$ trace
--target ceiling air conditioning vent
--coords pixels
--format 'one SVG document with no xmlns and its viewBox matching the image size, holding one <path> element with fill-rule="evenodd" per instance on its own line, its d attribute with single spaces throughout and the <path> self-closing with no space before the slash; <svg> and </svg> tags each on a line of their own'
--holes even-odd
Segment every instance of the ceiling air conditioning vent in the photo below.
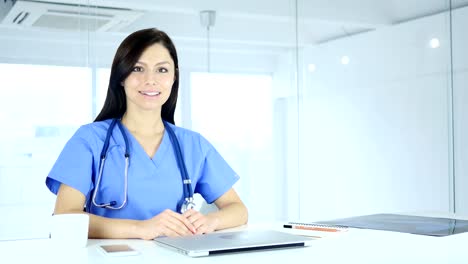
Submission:
<svg viewBox="0 0 468 264">
<path fill-rule="evenodd" d="M 117 31 L 127 26 L 143 15 L 144 12 L 127 9 L 106 7 L 91 5 L 91 6 L 71 4 L 24 0 L 12 0 L 8 1 L 2 0 L 0 3 L 0 21 L 5 25 L 14 25 L 37 28 L 48 28 L 66 30 L 114 31 Z"/>
</svg>

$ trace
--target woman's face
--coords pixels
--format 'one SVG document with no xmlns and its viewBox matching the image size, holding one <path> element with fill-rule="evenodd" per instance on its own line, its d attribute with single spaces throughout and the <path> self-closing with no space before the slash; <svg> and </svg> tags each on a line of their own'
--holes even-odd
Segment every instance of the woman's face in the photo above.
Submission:
<svg viewBox="0 0 468 264">
<path fill-rule="evenodd" d="M 175 65 L 167 49 L 160 44 L 156 43 L 146 49 L 138 60 L 129 76 L 125 79 L 123 83 L 126 95 L 127 103 L 127 110 L 135 109 L 147 111 L 160 110 L 162 106 L 168 99 L 171 93 L 172 86 L 175 80 Z"/>
</svg>

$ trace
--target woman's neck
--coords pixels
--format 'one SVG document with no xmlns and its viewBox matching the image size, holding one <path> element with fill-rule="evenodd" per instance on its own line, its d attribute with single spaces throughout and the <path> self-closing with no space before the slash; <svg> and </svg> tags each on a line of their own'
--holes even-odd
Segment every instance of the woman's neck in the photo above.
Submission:
<svg viewBox="0 0 468 264">
<path fill-rule="evenodd" d="M 134 134 L 145 136 L 149 136 L 157 134 L 161 134 L 164 130 L 164 126 L 161 115 L 153 112 L 139 113 L 127 112 L 122 116 L 122 123 L 126 126 L 128 130 Z"/>
</svg>

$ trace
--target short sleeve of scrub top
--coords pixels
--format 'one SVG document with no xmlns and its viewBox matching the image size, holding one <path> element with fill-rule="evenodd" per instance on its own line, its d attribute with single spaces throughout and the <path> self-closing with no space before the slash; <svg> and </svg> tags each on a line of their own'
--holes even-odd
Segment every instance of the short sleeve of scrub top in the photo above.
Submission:
<svg viewBox="0 0 468 264">
<path fill-rule="evenodd" d="M 66 144 L 50 172 L 46 180 L 46 184 L 50 191 L 57 195 L 61 182 L 81 192 L 87 197 L 90 191 L 93 187 L 92 179 L 91 175 L 93 175 L 93 151 L 92 144 L 94 140 L 88 127 L 82 125 Z"/>
<path fill-rule="evenodd" d="M 204 158 L 201 165 L 200 176 L 195 189 L 195 193 L 200 193 L 208 203 L 212 203 L 230 189 L 238 181 L 239 177 L 213 146 L 203 137 L 200 134 L 200 144 L 204 154 Z"/>
</svg>

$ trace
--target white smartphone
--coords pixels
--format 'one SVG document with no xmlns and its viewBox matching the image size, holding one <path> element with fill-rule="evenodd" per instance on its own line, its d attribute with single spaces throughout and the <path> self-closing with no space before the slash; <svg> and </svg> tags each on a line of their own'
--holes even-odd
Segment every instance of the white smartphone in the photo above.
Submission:
<svg viewBox="0 0 468 264">
<path fill-rule="evenodd" d="M 103 253 L 108 256 L 129 256 L 138 255 L 139 253 L 138 251 L 125 244 L 115 244 L 113 245 L 101 245 L 98 247 L 102 253 Z"/>
</svg>

